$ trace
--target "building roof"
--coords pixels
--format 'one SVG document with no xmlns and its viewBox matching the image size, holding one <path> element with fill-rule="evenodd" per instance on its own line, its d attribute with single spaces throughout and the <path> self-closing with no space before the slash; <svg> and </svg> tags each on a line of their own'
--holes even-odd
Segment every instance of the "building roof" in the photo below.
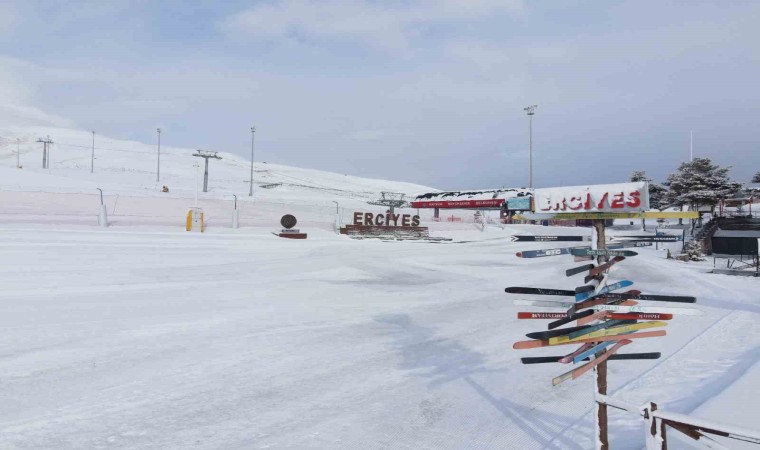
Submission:
<svg viewBox="0 0 760 450">
<path fill-rule="evenodd" d="M 756 230 L 733 230 L 717 229 L 713 235 L 713 237 L 720 238 L 755 238 L 760 239 L 760 229 Z"/>
</svg>

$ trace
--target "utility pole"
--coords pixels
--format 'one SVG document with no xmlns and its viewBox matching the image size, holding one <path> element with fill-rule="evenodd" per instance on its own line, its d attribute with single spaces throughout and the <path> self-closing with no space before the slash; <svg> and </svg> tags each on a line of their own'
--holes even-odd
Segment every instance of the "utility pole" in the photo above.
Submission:
<svg viewBox="0 0 760 450">
<path fill-rule="evenodd" d="M 194 163 L 195 171 L 195 199 L 194 206 L 197 207 L 198 205 L 198 173 L 199 165 L 196 161 L 196 163 Z"/>
<path fill-rule="evenodd" d="M 42 168 L 44 169 L 49 168 L 49 145 L 53 144 L 53 142 L 49 136 L 45 139 L 38 138 L 36 142 L 43 143 L 43 161 Z"/>
<path fill-rule="evenodd" d="M 250 129 L 252 134 L 251 145 L 251 160 L 250 177 L 249 196 L 252 197 L 253 191 L 253 175 L 254 167 L 253 169 L 254 153 L 254 144 L 255 128 L 253 125 Z"/>
<path fill-rule="evenodd" d="M 17 138 L 17 169 L 21 167 L 20 164 L 20 138 Z"/>
<path fill-rule="evenodd" d="M 532 105 L 523 109 L 526 111 L 529 118 L 529 188 L 533 188 L 533 169 L 532 146 L 532 118 L 535 113 L 535 109 L 537 108 L 537 105 Z"/>
<path fill-rule="evenodd" d="M 92 131 L 92 144 L 91 163 L 91 173 L 94 173 L 94 161 L 95 141 L 95 131 Z"/>
<path fill-rule="evenodd" d="M 157 148 L 157 176 L 156 181 L 158 182 L 160 179 L 160 156 L 161 136 L 161 132 L 162 132 L 161 128 L 157 128 L 158 145 Z"/>
<path fill-rule="evenodd" d="M 205 159 L 205 166 L 204 177 L 203 192 L 207 192 L 208 180 L 208 174 L 209 158 L 219 159 L 223 159 L 215 152 L 213 152 L 198 150 L 195 151 L 198 152 L 192 155 L 196 157 L 201 157 Z"/>
</svg>

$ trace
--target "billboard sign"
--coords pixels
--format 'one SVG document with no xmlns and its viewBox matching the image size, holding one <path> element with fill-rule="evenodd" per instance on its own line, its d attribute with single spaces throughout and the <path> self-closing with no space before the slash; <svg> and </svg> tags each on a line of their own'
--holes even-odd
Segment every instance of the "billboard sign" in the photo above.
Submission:
<svg viewBox="0 0 760 450">
<path fill-rule="evenodd" d="M 534 213 L 552 213 L 556 214 L 569 213 L 639 212 L 649 210 L 649 199 L 647 182 L 632 182 L 627 183 L 535 189 L 534 194 Z"/>
<path fill-rule="evenodd" d="M 511 211 L 531 211 L 531 201 L 532 197 L 528 196 L 524 196 L 522 197 L 515 197 L 507 199 L 507 209 Z"/>
</svg>

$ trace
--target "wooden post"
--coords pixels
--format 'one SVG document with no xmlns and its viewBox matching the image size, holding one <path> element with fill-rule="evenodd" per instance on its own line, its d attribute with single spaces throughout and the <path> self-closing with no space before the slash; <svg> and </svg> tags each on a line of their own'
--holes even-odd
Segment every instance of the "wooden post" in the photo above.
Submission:
<svg viewBox="0 0 760 450">
<path fill-rule="evenodd" d="M 595 448 L 598 450 L 609 450 L 608 431 L 607 405 L 596 402 L 595 437 Z M 607 395 L 607 361 L 604 361 L 595 368 L 595 374 L 597 393 L 603 395 Z M 593 219 L 592 224 L 596 232 L 596 249 L 606 249 L 605 222 L 603 219 Z M 606 262 L 607 258 L 601 255 L 596 258 L 599 264 Z"/>
</svg>

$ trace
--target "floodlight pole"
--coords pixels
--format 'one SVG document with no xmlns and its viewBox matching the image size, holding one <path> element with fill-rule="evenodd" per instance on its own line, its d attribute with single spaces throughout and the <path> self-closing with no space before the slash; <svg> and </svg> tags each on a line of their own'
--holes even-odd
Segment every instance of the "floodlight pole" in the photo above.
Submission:
<svg viewBox="0 0 760 450">
<path fill-rule="evenodd" d="M 91 173 L 94 173 L 94 161 L 95 141 L 95 131 L 92 131 L 92 144 L 91 163 Z"/>
<path fill-rule="evenodd" d="M 255 129 L 255 125 L 250 128 L 252 136 L 251 141 L 251 158 L 250 177 L 249 196 L 252 197 L 253 191 L 253 175 L 254 167 L 253 163 L 254 159 L 254 143 Z"/>
<path fill-rule="evenodd" d="M 156 181 L 158 182 L 160 179 L 160 158 L 161 136 L 161 132 L 162 132 L 161 128 L 157 128 L 157 136 L 158 140 L 157 149 L 157 176 Z"/>
<path fill-rule="evenodd" d="M 529 118 L 529 188 L 533 187 L 533 169 L 532 146 L 532 118 L 535 113 L 535 109 L 537 108 L 537 105 L 532 105 L 523 109 L 526 111 Z"/>
</svg>

